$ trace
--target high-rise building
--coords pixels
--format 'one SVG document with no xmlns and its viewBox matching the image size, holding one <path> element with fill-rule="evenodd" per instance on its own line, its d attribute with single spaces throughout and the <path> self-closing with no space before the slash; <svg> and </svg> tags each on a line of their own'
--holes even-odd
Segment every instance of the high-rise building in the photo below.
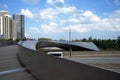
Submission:
<svg viewBox="0 0 120 80">
<path fill-rule="evenodd" d="M 13 20 L 15 20 L 15 23 L 13 22 L 15 25 L 16 23 L 16 28 L 13 28 L 16 29 L 17 33 L 17 38 L 22 39 L 24 38 L 24 15 L 20 14 L 14 14 L 13 16 Z M 13 31 L 14 31 L 15 30 L 13 30 Z"/>
<path fill-rule="evenodd" d="M 12 39 L 15 40 L 17 39 L 17 28 L 16 25 L 17 27 L 16 22 L 15 20 L 12 20 Z"/>
<path fill-rule="evenodd" d="M 3 39 L 11 39 L 12 37 L 12 33 L 11 35 L 12 31 L 12 26 L 10 25 L 12 25 L 11 21 L 12 21 L 10 16 L 8 12 L 6 11 L 0 11 L 0 37 Z"/>
<path fill-rule="evenodd" d="M 12 19 L 7 11 L 2 10 L 1 12 L 0 10 L 0 38 L 5 39 L 14 39 L 14 40 L 18 38 L 19 39 L 23 39 L 24 37 L 24 15 L 20 14 L 15 14 L 13 15 L 13 19 Z"/>
<path fill-rule="evenodd" d="M 0 12 L 0 16 L 2 16 L 6 14 L 9 15 L 9 12 L 8 12 L 4 10 L 3 10 L 1 11 Z"/>
</svg>

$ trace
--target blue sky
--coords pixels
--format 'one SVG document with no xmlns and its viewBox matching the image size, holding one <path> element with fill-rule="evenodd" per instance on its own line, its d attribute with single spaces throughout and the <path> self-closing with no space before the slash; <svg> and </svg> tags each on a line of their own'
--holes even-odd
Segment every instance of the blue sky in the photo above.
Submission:
<svg viewBox="0 0 120 80">
<path fill-rule="evenodd" d="M 79 39 L 91 37 L 99 39 L 116 39 L 119 35 L 120 37 L 120 0 L 0 0 L 0 10 L 5 10 L 9 12 L 11 16 L 16 13 L 20 13 L 25 15 L 25 34 L 27 38 L 34 38 L 36 39 L 41 37 L 45 37 L 50 38 L 56 40 L 60 40 L 58 39 L 62 38 L 66 40 L 68 39 L 69 31 L 71 28 L 72 38 L 73 39 Z"/>
</svg>

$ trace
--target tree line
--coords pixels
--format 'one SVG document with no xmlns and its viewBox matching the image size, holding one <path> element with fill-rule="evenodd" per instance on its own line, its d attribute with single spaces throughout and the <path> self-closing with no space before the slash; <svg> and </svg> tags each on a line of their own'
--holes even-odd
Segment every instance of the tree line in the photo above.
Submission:
<svg viewBox="0 0 120 80">
<path fill-rule="evenodd" d="M 89 39 L 84 38 L 82 39 L 71 40 L 74 42 L 92 42 L 101 49 L 104 50 L 120 50 L 120 37 L 117 38 L 119 39 L 92 39 L 92 37 L 87 38 Z"/>
</svg>

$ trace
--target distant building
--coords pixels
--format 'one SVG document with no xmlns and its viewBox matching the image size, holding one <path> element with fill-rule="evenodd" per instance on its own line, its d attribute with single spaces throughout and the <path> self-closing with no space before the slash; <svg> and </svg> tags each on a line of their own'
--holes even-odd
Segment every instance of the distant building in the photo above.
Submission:
<svg viewBox="0 0 120 80">
<path fill-rule="evenodd" d="M 0 12 L 0 38 L 5 39 L 11 39 L 16 40 L 18 38 L 19 39 L 23 39 L 24 37 L 24 15 L 18 14 L 14 14 L 13 16 L 13 20 L 9 14 L 9 12 L 3 10 L 1 11 Z"/>
<path fill-rule="evenodd" d="M 16 28 L 13 28 L 14 33 L 16 32 L 14 31 L 18 32 L 16 34 L 18 36 L 14 36 L 16 35 L 14 34 L 13 33 L 14 38 L 17 37 L 15 38 L 23 39 L 25 37 L 24 32 L 25 34 L 24 29 L 24 15 L 20 14 L 14 14 L 13 17 L 13 21 L 14 19 L 13 24 L 16 25 Z"/>
<path fill-rule="evenodd" d="M 8 12 L 4 10 L 3 10 L 1 11 L 0 12 L 0 16 L 2 16 L 6 14 L 9 15 L 9 12 Z"/>
<path fill-rule="evenodd" d="M 0 11 L 0 35 L 2 35 L 2 37 L 0 38 L 7 39 L 12 39 L 12 20 L 8 12 L 6 11 Z"/>
<path fill-rule="evenodd" d="M 16 20 L 12 20 L 12 39 L 15 40 L 17 39 L 17 24 Z"/>
</svg>

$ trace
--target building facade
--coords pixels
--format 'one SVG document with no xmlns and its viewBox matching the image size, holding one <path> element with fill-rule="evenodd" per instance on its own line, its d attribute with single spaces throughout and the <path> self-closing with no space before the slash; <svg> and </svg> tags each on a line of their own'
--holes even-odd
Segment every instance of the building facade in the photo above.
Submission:
<svg viewBox="0 0 120 80">
<path fill-rule="evenodd" d="M 8 12 L 6 11 L 0 11 L 0 37 L 3 39 L 12 39 L 12 20 Z"/>
<path fill-rule="evenodd" d="M 15 26 L 16 24 L 16 28 L 13 29 L 14 32 L 16 29 L 17 34 L 16 32 L 17 35 L 16 38 L 23 39 L 25 37 L 24 32 L 25 34 L 24 29 L 24 24 L 25 18 L 24 20 L 24 15 L 20 14 L 14 14 L 13 17 L 14 22 L 13 22 Z"/>
<path fill-rule="evenodd" d="M 11 17 L 7 11 L 2 10 L 1 12 L 0 10 L 0 39 L 7 39 L 5 40 L 9 39 L 13 39 L 14 40 L 19 39 L 23 39 L 25 37 L 24 32 L 25 34 L 24 29 L 24 15 L 20 14 L 14 14 L 12 19 L 12 17 Z"/>
<path fill-rule="evenodd" d="M 17 28 L 16 21 L 14 20 L 12 20 L 12 39 L 15 40 L 17 39 Z"/>
</svg>

